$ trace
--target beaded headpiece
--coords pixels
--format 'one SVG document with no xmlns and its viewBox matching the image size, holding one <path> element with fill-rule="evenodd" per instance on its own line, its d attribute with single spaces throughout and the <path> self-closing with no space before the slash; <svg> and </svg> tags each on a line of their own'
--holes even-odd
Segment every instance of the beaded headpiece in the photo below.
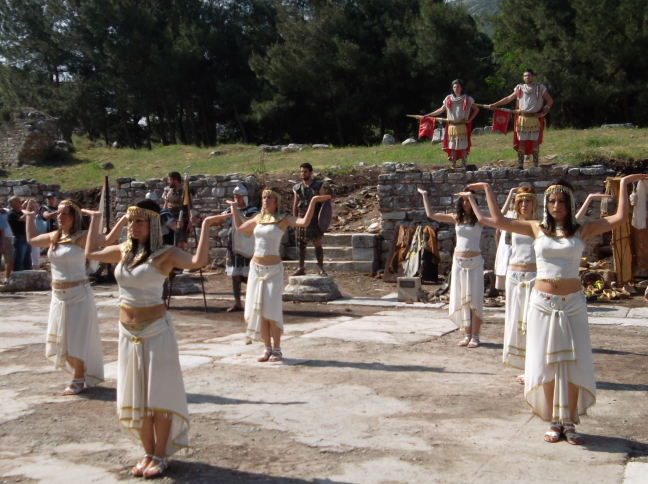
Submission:
<svg viewBox="0 0 648 484">
<path fill-rule="evenodd" d="M 265 211 L 265 207 L 262 206 L 261 211 L 257 219 L 257 223 L 262 224 L 268 224 L 277 223 L 281 221 L 285 216 L 282 212 L 282 198 L 281 194 L 277 191 L 269 189 L 265 189 L 262 193 L 262 198 L 266 195 L 271 195 L 275 197 L 277 201 L 277 208 L 275 214 L 270 214 Z"/>
<path fill-rule="evenodd" d="M 525 192 L 527 193 L 519 193 L 515 195 L 514 204 L 514 210 L 518 218 L 521 218 L 522 214 L 520 213 L 519 206 L 519 202 L 526 200 L 530 200 L 532 203 L 532 209 L 533 219 L 535 219 L 537 212 L 537 197 L 535 193 Z"/>
<path fill-rule="evenodd" d="M 83 228 L 83 220 L 82 218 L 81 207 L 74 202 L 70 200 L 62 200 L 59 205 L 62 206 L 66 206 L 73 210 L 74 210 L 74 224 L 71 233 L 79 233 Z"/>
<path fill-rule="evenodd" d="M 160 214 L 151 210 L 135 206 L 130 206 L 127 211 L 128 217 L 134 217 L 148 219 L 150 224 L 149 235 L 149 242 L 151 254 L 155 253 L 163 247 L 162 234 L 160 220 Z M 133 248 L 133 242 L 131 233 L 129 230 L 126 242 L 124 248 L 125 253 L 130 253 Z M 146 254 L 141 245 L 133 260 L 133 265 L 137 265 Z"/>
<path fill-rule="evenodd" d="M 543 229 L 548 229 L 548 217 L 549 215 L 547 205 L 548 199 L 551 194 L 558 193 L 562 193 L 569 196 L 570 201 L 571 217 L 571 222 L 572 226 L 577 226 L 576 216 L 575 201 L 574 194 L 572 190 L 566 186 L 562 185 L 551 185 L 545 190 L 544 195 L 544 208 L 543 219 L 540 225 Z"/>
</svg>

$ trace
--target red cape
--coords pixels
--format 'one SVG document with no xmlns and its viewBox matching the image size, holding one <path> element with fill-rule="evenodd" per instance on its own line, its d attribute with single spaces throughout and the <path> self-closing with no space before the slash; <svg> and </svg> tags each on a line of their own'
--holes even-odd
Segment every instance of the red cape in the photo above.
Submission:
<svg viewBox="0 0 648 484">
<path fill-rule="evenodd" d="M 513 149 L 517 152 L 521 149 L 519 146 L 520 142 L 518 138 L 517 131 L 517 123 L 519 115 L 516 113 L 514 120 L 513 145 Z M 539 121 L 540 126 L 539 131 L 538 145 L 542 144 L 543 139 L 544 123 L 544 117 L 539 117 Z M 525 155 L 532 155 L 532 142 L 528 140 L 524 142 L 524 147 Z"/>
<path fill-rule="evenodd" d="M 449 160 L 451 160 L 451 152 L 452 150 L 448 148 L 447 125 L 445 130 L 444 128 L 444 135 L 442 145 L 442 149 L 447 155 Z M 466 123 L 467 135 L 467 142 L 466 155 L 470 154 L 471 142 L 471 130 L 472 132 L 471 123 Z"/>
</svg>

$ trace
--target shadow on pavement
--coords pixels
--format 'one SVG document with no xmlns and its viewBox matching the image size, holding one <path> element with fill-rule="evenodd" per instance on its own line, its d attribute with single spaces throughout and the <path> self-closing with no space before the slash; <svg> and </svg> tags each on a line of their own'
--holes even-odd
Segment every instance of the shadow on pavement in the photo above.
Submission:
<svg viewBox="0 0 648 484">
<path fill-rule="evenodd" d="M 372 363 L 356 362 L 349 362 L 333 360 L 310 360 L 301 364 L 300 366 L 327 367 L 352 368 L 356 369 L 399 372 L 432 372 L 443 373 L 464 374 L 487 375 L 492 375 L 492 373 L 474 372 L 459 372 L 449 371 L 440 367 L 430 367 L 415 365 L 389 365 L 376 362 Z"/>
<path fill-rule="evenodd" d="M 640 391 L 644 392 L 648 391 L 648 385 L 642 384 L 629 384 L 621 383 L 607 382 L 597 381 L 596 386 L 598 390 L 626 391 Z"/>
<path fill-rule="evenodd" d="M 624 351 L 620 350 L 616 350 L 600 348 L 593 348 L 591 352 L 599 354 L 618 355 L 625 355 L 644 356 L 644 357 L 648 356 L 648 354 L 644 353 L 637 353 Z"/>
<path fill-rule="evenodd" d="M 178 460 L 173 460 L 167 472 L 164 474 L 165 482 L 169 481 L 175 484 L 192 484 L 203 483 L 230 484 L 234 482 L 247 483 L 253 483 L 260 482 L 272 484 L 350 484 L 342 481 L 335 481 L 324 478 L 316 478 L 312 480 L 306 480 L 298 478 L 292 478 L 281 476 L 272 476 L 267 474 L 237 471 L 223 467 L 207 464 L 200 462 L 194 462 Z"/>
<path fill-rule="evenodd" d="M 581 433 L 584 441 L 582 447 L 590 451 L 598 452 L 621 453 L 630 454 L 630 457 L 634 457 L 648 455 L 648 444 L 623 438 L 588 434 Z"/>
<path fill-rule="evenodd" d="M 187 394 L 187 402 L 190 403 L 197 404 L 210 403 L 220 405 L 247 404 L 281 405 L 295 405 L 304 404 L 307 402 L 282 402 L 260 401 L 255 401 L 236 399 L 234 399 L 215 395 L 199 394 Z"/>
</svg>

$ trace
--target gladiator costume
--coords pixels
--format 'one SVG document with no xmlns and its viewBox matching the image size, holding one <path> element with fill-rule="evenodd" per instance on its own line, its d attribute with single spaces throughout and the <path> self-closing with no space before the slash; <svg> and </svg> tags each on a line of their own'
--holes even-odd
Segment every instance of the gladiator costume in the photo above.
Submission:
<svg viewBox="0 0 648 484">
<path fill-rule="evenodd" d="M 446 97 L 444 101 L 448 123 L 444 135 L 442 146 L 443 151 L 447 153 L 449 161 L 451 158 L 451 152 L 465 150 L 462 160 L 462 164 L 465 168 L 466 162 L 466 158 L 470 151 L 471 143 L 471 125 L 461 122 L 470 118 L 472 106 L 474 102 L 473 98 L 465 94 L 458 96 L 451 94 Z"/>
<path fill-rule="evenodd" d="M 544 127 L 544 117 L 535 117 L 535 115 L 542 112 L 545 113 L 549 110 L 544 108 L 545 101 L 543 97 L 547 90 L 546 86 L 539 84 L 528 85 L 526 84 L 520 84 L 515 87 L 514 93 L 516 94 L 516 108 L 522 112 L 515 116 L 513 146 L 518 154 L 518 164 L 520 168 L 523 164 L 525 155 L 532 154 L 534 166 L 538 166 L 539 149 L 533 150 L 531 141 L 537 141 L 540 145 L 542 142 Z"/>
<path fill-rule="evenodd" d="M 167 209 L 175 221 L 178 221 L 183 205 L 183 188 L 177 189 L 165 188 L 165 197 L 167 201 Z M 175 244 L 185 242 L 187 241 L 187 237 L 184 225 L 182 228 L 178 228 L 175 232 Z"/>
<path fill-rule="evenodd" d="M 307 243 L 311 240 L 322 240 L 323 234 L 319 227 L 318 221 L 321 204 L 317 203 L 315 207 L 315 211 L 310 224 L 306 227 L 296 227 L 295 229 L 298 242 L 299 256 L 299 268 L 303 271 L 305 260 Z M 298 200 L 298 213 L 299 217 L 303 217 L 308 209 L 311 199 L 319 193 L 324 184 L 321 180 L 314 179 L 309 186 L 305 186 L 303 182 L 297 184 L 293 186 L 293 190 Z M 323 247 L 315 247 L 316 260 L 321 272 L 324 272 L 323 251 Z"/>
</svg>

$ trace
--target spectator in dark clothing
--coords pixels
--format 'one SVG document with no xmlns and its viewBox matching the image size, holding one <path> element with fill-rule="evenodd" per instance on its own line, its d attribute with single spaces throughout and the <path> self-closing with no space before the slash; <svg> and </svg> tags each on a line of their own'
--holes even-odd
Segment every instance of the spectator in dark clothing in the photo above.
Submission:
<svg viewBox="0 0 648 484">
<path fill-rule="evenodd" d="M 56 196 L 53 192 L 49 192 L 45 194 L 46 199 L 46 203 L 40 207 L 38 213 L 38 217 L 43 220 L 46 224 L 45 232 L 49 233 L 58 230 L 57 215 L 57 200 Z"/>
<path fill-rule="evenodd" d="M 32 270 L 31 251 L 31 246 L 27 243 L 26 232 L 26 217 L 21 210 L 24 208 L 30 209 L 31 201 L 22 202 L 20 198 L 16 196 L 11 196 L 8 201 L 11 209 L 8 214 L 7 221 L 14 235 L 13 243 L 14 253 L 14 264 L 13 271 Z"/>
</svg>

